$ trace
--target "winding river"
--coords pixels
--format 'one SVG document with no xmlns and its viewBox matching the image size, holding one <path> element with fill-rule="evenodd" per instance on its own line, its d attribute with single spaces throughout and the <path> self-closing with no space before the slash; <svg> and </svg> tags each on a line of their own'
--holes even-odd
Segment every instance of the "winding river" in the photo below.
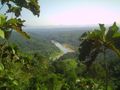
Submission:
<svg viewBox="0 0 120 90">
<path fill-rule="evenodd" d="M 62 54 L 65 54 L 69 52 L 73 52 L 73 50 L 69 48 L 68 48 L 56 41 L 52 40 L 50 41 L 64 53 Z"/>
<path fill-rule="evenodd" d="M 69 52 L 69 49 L 65 48 L 63 45 L 56 41 L 52 40 L 51 42 L 57 47 L 65 54 Z"/>
<path fill-rule="evenodd" d="M 54 40 L 52 40 L 50 41 L 64 53 L 59 55 L 58 54 L 57 58 L 54 59 L 56 59 L 60 58 L 60 57 L 69 52 L 73 52 L 75 51 L 71 49 L 66 47 L 58 42 Z"/>
</svg>

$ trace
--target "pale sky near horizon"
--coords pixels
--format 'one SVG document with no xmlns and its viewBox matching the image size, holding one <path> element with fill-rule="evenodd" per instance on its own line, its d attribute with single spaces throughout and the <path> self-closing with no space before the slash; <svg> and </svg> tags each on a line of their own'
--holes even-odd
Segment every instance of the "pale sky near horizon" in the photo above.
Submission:
<svg viewBox="0 0 120 90">
<path fill-rule="evenodd" d="M 41 7 L 40 17 L 34 16 L 27 10 L 23 10 L 22 17 L 23 18 L 28 22 L 24 23 L 28 26 L 50 26 L 48 25 L 57 26 L 55 25 L 60 26 L 74 26 L 91 25 L 97 25 L 98 23 L 111 24 L 115 21 L 119 24 L 120 24 L 120 0 L 39 0 L 39 3 Z"/>
</svg>

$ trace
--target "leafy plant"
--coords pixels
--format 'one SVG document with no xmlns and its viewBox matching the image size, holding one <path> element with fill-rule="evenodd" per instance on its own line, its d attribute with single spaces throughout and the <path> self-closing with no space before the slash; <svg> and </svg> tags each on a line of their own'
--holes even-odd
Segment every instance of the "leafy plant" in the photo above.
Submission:
<svg viewBox="0 0 120 90">
<path fill-rule="evenodd" d="M 88 69 L 89 69 L 92 64 L 100 53 L 103 53 L 104 58 L 104 62 L 106 58 L 106 50 L 110 50 L 114 51 L 120 58 L 120 43 L 119 45 L 120 38 L 120 34 L 118 26 L 117 27 L 116 22 L 114 22 L 114 24 L 112 26 L 111 25 L 107 31 L 104 25 L 105 24 L 99 24 L 100 28 L 101 29 L 97 29 L 93 31 L 86 32 L 81 36 L 80 41 L 81 43 L 79 49 L 79 53 L 80 51 L 79 57 L 80 61 L 81 61 L 87 65 Z M 107 76 L 108 78 L 107 74 L 108 76 L 107 66 L 107 62 L 106 65 L 106 90 L 107 90 L 107 85 L 108 81 Z"/>
<path fill-rule="evenodd" d="M 88 66 L 92 64 L 92 62 L 96 59 L 97 55 L 101 52 L 103 52 L 103 48 L 112 50 L 113 51 L 119 56 L 120 56 L 120 47 L 118 41 L 119 43 L 120 37 L 120 32 L 118 31 L 119 29 L 116 24 L 115 22 L 109 29 L 110 30 L 106 30 L 106 27 L 105 29 L 104 24 L 100 24 L 99 27 L 100 25 L 100 30 L 97 30 L 97 29 L 93 31 L 86 32 L 81 36 L 80 41 L 81 43 L 79 49 L 80 55 L 79 53 L 79 58 L 80 60 L 86 62 L 84 63 L 88 64 Z"/>
<path fill-rule="evenodd" d="M 0 14 L 0 36 L 3 38 L 8 39 L 10 35 L 12 30 L 15 30 L 16 31 L 25 37 L 30 38 L 30 37 L 27 33 L 23 31 L 22 27 L 25 26 L 22 24 L 26 21 L 24 20 L 23 20 L 20 18 L 19 17 L 21 14 L 22 9 L 25 8 L 29 10 L 35 15 L 39 16 L 40 10 L 40 6 L 38 4 L 38 0 L 1 0 L 0 2 L 1 6 L 2 6 L 0 10 L 3 8 L 4 8 L 4 6 L 8 7 L 8 10 L 3 13 L 5 14 Z M 11 13 L 13 16 L 14 13 L 14 17 L 12 16 L 10 19 L 6 16 L 8 16 L 7 13 Z"/>
<path fill-rule="evenodd" d="M 26 32 L 24 32 L 22 28 L 23 28 L 25 20 L 23 20 L 20 18 L 22 9 L 25 8 L 32 12 L 35 15 L 39 16 L 40 10 L 40 6 L 38 4 L 38 0 L 0 0 L 0 12 L 3 8 L 4 10 L 2 12 L 4 13 L 0 13 L 0 47 L 0 90 L 21 90 L 25 89 L 25 88 L 28 84 L 28 82 L 31 77 L 31 73 L 29 71 L 29 74 L 24 71 L 23 68 L 24 66 L 26 70 L 28 67 L 28 65 L 26 66 L 27 65 L 23 62 L 27 62 L 27 64 L 29 64 L 29 58 L 24 56 L 25 55 L 21 55 L 21 53 L 17 47 L 18 46 L 10 45 L 9 46 L 8 40 L 13 30 L 19 33 L 25 37 L 27 38 L 31 38 L 30 37 Z M 7 9 L 6 12 L 4 8 L 8 8 Z"/>
</svg>

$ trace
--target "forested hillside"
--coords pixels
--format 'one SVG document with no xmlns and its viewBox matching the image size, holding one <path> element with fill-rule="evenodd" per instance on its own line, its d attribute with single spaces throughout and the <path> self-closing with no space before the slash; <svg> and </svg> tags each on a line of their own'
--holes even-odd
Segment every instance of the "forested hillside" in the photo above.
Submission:
<svg viewBox="0 0 120 90">
<path fill-rule="evenodd" d="M 49 55 L 56 53 L 60 53 L 59 49 L 50 41 L 53 40 L 54 40 L 59 42 L 64 45 L 65 44 L 69 47 L 75 50 L 76 51 L 78 51 L 79 41 L 79 39 L 80 35 L 86 31 L 88 30 L 82 30 L 87 28 L 55 28 L 51 29 L 47 28 L 49 29 L 36 29 L 38 30 L 34 29 L 26 30 L 30 34 L 31 38 L 30 40 L 26 39 L 25 39 L 18 34 L 14 32 L 12 34 L 9 40 L 9 42 L 11 42 L 17 45 L 20 49 L 20 50 L 25 52 L 27 51 L 29 53 L 41 53 L 46 56 L 46 54 L 49 58 L 51 56 Z"/>
</svg>

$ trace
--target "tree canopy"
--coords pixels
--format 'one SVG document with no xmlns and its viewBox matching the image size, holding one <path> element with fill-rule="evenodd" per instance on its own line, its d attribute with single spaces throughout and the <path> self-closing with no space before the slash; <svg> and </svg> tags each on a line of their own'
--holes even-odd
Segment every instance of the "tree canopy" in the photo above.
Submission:
<svg viewBox="0 0 120 90">
<path fill-rule="evenodd" d="M 23 20 L 20 18 L 21 14 L 21 12 L 23 9 L 23 8 L 27 9 L 33 13 L 33 15 L 35 15 L 39 16 L 40 12 L 40 6 L 38 4 L 38 0 L 1 0 L 0 2 L 1 6 L 0 10 L 3 9 L 5 8 L 3 7 L 7 7 L 7 11 L 6 11 L 2 14 L 0 14 L 0 36 L 3 38 L 8 39 L 11 32 L 13 30 L 17 31 L 19 33 L 25 37 L 30 38 L 30 36 L 25 32 L 24 32 L 22 28 L 24 26 L 23 22 L 24 24 L 25 20 Z M 13 15 L 14 13 L 14 18 L 13 16 L 10 18 L 9 19 L 7 14 L 10 13 L 9 16 L 10 14 Z"/>
<path fill-rule="evenodd" d="M 103 48 L 112 50 L 113 51 L 120 57 L 120 47 L 119 43 L 120 39 L 120 34 L 118 26 L 116 25 L 116 21 L 112 26 L 110 26 L 108 30 L 105 28 L 104 24 L 99 24 L 100 28 L 101 29 L 95 29 L 94 31 L 90 31 L 86 32 L 81 36 L 80 40 L 81 44 L 80 43 L 79 50 L 80 54 L 79 55 L 79 59 L 88 65 L 88 66 L 91 65 L 98 55 L 99 53 L 103 52 Z"/>
</svg>

